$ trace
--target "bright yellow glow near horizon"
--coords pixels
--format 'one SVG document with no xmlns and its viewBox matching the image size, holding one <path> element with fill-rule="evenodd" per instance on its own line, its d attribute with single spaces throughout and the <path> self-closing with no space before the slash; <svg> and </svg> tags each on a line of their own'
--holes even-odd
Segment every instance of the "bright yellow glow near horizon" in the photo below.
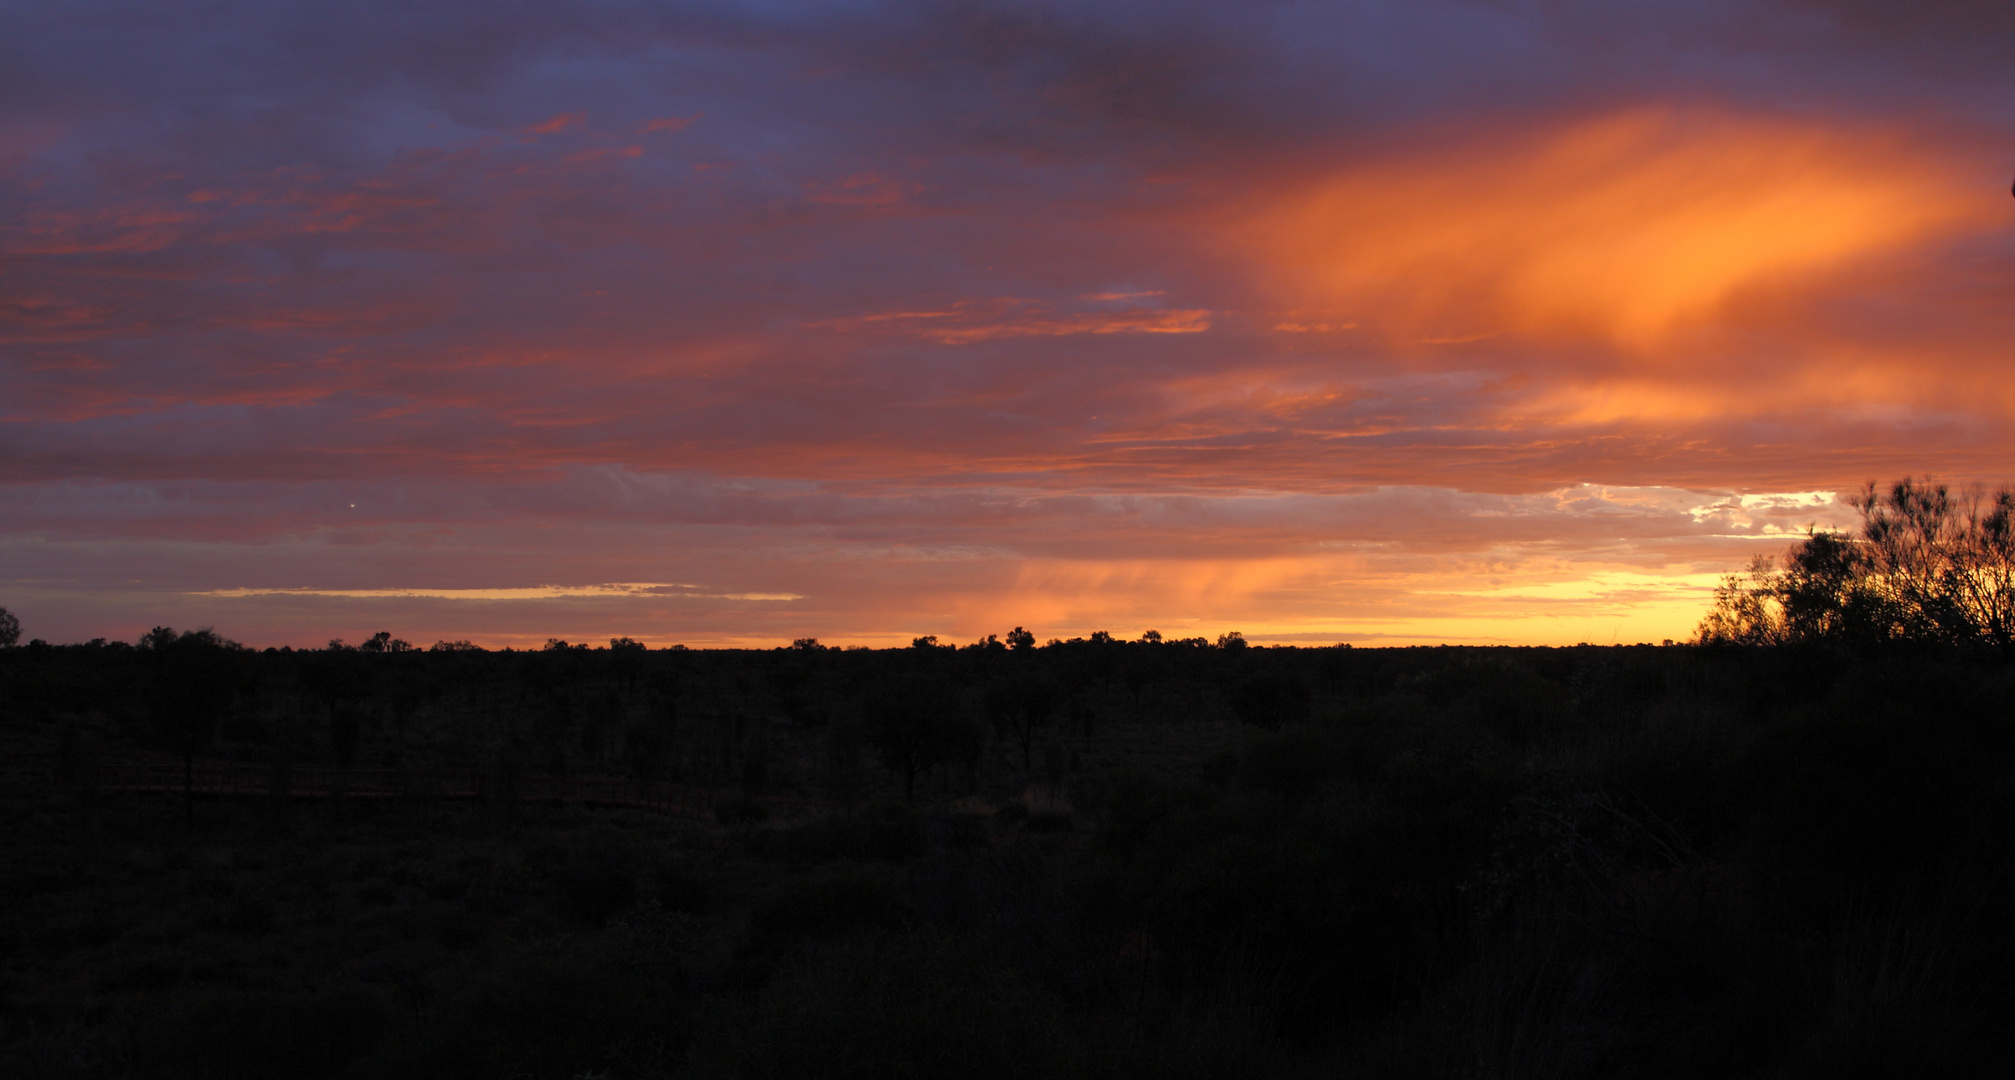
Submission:
<svg viewBox="0 0 2015 1080">
<path fill-rule="evenodd" d="M 622 635 L 662 645 L 769 648 L 806 636 L 834 645 L 900 646 L 925 633 L 958 645 L 1024 625 L 1041 639 L 1082 637 L 1101 629 L 1128 640 L 1151 628 L 1170 638 L 1215 637 L 1236 630 L 1255 643 L 1573 645 L 1685 640 L 1692 636 L 1721 578 L 1757 554 L 1777 556 L 1808 528 L 1850 526 L 1855 514 L 1832 491 L 1700 492 L 1674 488 L 1581 485 L 1512 498 L 1480 499 L 1417 526 L 1418 540 L 1341 540 L 1270 556 L 1150 557 L 1000 557 L 1010 565 L 972 563 L 910 564 L 942 584 L 920 594 L 871 585 L 850 595 L 803 588 L 724 588 L 717 584 L 635 582 L 479 588 L 239 588 L 187 594 L 210 602 L 221 629 L 259 602 L 347 605 L 333 623 L 355 636 L 367 621 L 413 640 L 464 639 L 490 647 L 537 647 L 550 637 L 598 642 Z M 1376 518 L 1406 505 L 1406 491 L 1374 495 L 1361 514 Z M 1677 547 L 1643 548 L 1619 534 L 1646 529 Z M 1560 536 L 1528 535 L 1530 521 L 1555 520 Z"/>
</svg>

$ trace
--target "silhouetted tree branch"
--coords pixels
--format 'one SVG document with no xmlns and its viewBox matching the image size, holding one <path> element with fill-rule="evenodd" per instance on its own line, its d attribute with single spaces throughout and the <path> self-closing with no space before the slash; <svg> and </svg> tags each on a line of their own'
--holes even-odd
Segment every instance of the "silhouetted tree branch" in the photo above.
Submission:
<svg viewBox="0 0 2015 1080">
<path fill-rule="evenodd" d="M 1977 490 L 1954 494 L 1946 485 L 1906 478 L 1879 492 L 1871 482 L 1852 500 L 1863 521 L 1855 534 L 1814 531 L 1784 554 L 1781 568 L 1759 555 L 1745 574 L 1726 577 L 1698 631 L 1698 640 L 1709 643 L 1776 644 L 1825 641 L 1866 644 L 1883 642 L 1990 643 L 2004 649 L 2015 645 L 2015 493 L 2005 488 L 1988 495 Z"/>
</svg>

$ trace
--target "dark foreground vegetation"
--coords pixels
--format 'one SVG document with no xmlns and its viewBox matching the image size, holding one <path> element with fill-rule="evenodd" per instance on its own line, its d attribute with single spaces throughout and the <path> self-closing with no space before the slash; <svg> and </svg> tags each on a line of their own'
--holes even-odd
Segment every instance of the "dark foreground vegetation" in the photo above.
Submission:
<svg viewBox="0 0 2015 1080">
<path fill-rule="evenodd" d="M 30 1077 L 1194 1077 L 1967 1076 L 2004 1068 L 2013 1048 L 2015 669 L 1994 649 L 1809 644 L 1540 649 L 1265 649 L 1206 643 L 1084 641 L 1004 648 L 726 652 L 560 647 L 533 653 L 373 648 L 256 652 L 162 630 L 139 646 L 1 648 L 0 1075 Z M 474 801 L 261 797 L 207 800 L 106 790 L 106 764 L 148 757 L 271 763 L 272 769 L 480 770 L 489 776 L 623 776 L 728 792 L 716 821 L 507 798 Z M 769 812 L 780 795 L 818 804 L 808 815 Z"/>
</svg>

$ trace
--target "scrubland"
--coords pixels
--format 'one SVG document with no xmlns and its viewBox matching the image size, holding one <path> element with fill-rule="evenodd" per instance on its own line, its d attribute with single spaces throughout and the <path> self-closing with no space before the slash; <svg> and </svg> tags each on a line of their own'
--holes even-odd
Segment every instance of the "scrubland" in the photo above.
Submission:
<svg viewBox="0 0 2015 1080">
<path fill-rule="evenodd" d="M 1288 649 L 1096 640 L 1007 648 L 735 652 L 559 647 L 536 653 L 245 650 L 181 634 L 138 648 L 108 644 L 0 649 L 0 867 L 0 1073 L 28 1077 L 1676 1077 L 1963 1076 L 1997 1071 L 2010 1056 L 2015 800 L 2015 669 L 1997 649 L 1701 646 L 1541 649 Z M 114 791 L 107 765 L 140 759 L 389 771 L 616 777 L 722 793 L 712 818 L 491 795 L 471 801 Z"/>
</svg>

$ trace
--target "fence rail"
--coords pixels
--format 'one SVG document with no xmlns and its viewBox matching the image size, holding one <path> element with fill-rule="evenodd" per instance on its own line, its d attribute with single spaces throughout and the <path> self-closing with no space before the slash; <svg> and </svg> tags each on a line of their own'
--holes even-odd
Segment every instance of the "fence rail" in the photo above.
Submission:
<svg viewBox="0 0 2015 1080">
<path fill-rule="evenodd" d="M 567 777 L 454 770 L 347 769 L 230 762 L 200 761 L 186 769 L 181 761 L 109 761 L 64 770 L 53 762 L 34 769 L 60 784 L 105 791 L 185 793 L 206 797 L 255 797 L 301 799 L 347 799 L 428 802 L 467 801 L 641 809 L 710 820 L 719 817 L 722 807 L 762 806 L 769 815 L 794 818 L 815 816 L 831 809 L 824 801 L 784 796 L 749 798 L 718 789 L 606 776 Z"/>
</svg>

